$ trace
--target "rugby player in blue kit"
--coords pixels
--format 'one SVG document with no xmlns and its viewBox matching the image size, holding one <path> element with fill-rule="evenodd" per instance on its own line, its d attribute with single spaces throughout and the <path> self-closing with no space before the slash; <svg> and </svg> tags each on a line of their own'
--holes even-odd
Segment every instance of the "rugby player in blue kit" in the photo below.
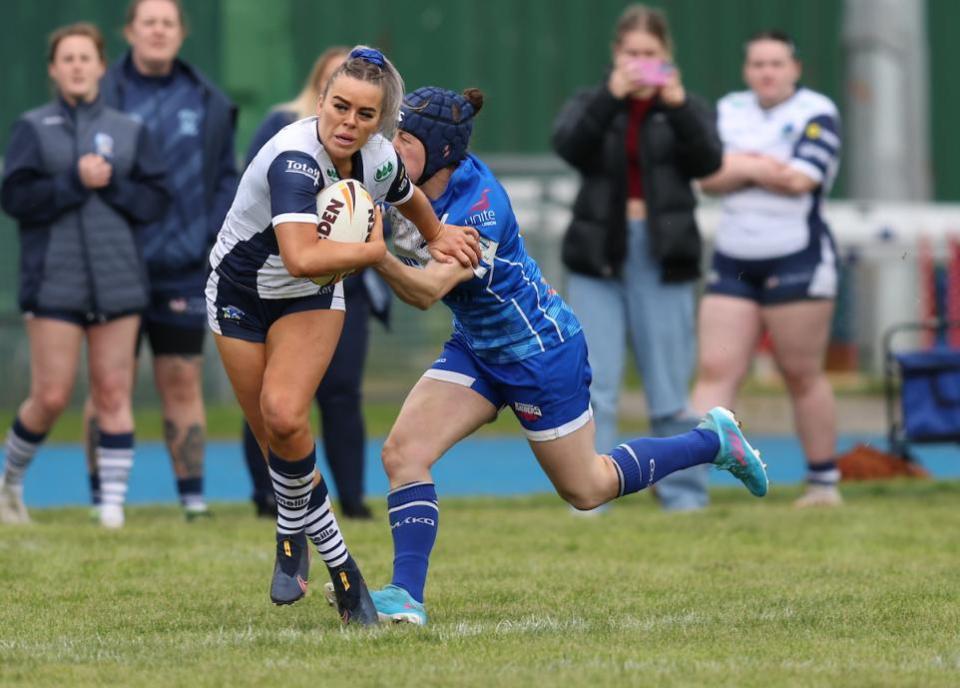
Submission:
<svg viewBox="0 0 960 688">
<path fill-rule="evenodd" d="M 381 619 L 423 625 L 428 618 L 423 603 L 427 570 L 439 523 L 437 494 L 429 469 L 445 452 L 510 406 L 520 421 L 536 458 L 562 498 L 576 508 L 586 510 L 647 487 L 672 472 L 695 465 L 712 463 L 738 477 L 755 496 L 764 496 L 768 485 L 764 464 L 742 434 L 732 413 L 720 407 L 712 409 L 695 430 L 671 438 L 630 440 L 599 455 L 594 448 L 594 429 L 589 393 L 591 375 L 584 338 L 576 316 L 543 277 L 537 264 L 527 253 L 506 192 L 485 164 L 467 151 L 474 120 L 483 103 L 483 94 L 474 88 L 461 93 L 425 86 L 405 96 L 394 144 L 410 176 L 431 200 L 434 211 L 452 224 L 474 227 L 480 234 L 482 261 L 476 269 L 431 260 L 419 233 L 397 213 L 391 213 L 397 257 L 389 253 L 375 267 L 404 301 L 425 309 L 440 299 L 454 312 L 453 333 L 436 360 L 410 392 L 383 447 L 382 460 L 390 481 L 388 511 L 395 551 L 392 583 L 371 594 Z"/>
</svg>

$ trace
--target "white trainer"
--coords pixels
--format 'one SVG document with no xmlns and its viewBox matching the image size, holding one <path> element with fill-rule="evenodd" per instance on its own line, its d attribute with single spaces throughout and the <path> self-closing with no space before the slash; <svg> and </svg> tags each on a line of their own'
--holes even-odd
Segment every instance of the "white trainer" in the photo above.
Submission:
<svg viewBox="0 0 960 688">
<path fill-rule="evenodd" d="M 843 500 L 839 490 L 836 486 L 816 485 L 808 485 L 803 495 L 793 502 L 794 508 L 805 508 L 838 507 L 843 505 Z"/>
<path fill-rule="evenodd" d="M 23 485 L 9 485 L 0 481 L 0 523 L 7 524 L 15 524 L 19 525 L 32 523 L 30 517 L 23 501 Z"/>
<path fill-rule="evenodd" d="M 99 519 L 102 527 L 110 529 L 119 529 L 123 527 L 125 522 L 124 511 L 122 505 L 112 504 L 101 504 L 100 509 Z"/>
</svg>

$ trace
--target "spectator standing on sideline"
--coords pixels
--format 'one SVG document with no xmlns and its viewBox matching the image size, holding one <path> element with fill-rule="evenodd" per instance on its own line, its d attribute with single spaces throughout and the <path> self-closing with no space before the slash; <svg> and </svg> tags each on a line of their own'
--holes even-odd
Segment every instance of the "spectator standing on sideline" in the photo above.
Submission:
<svg viewBox="0 0 960 688">
<path fill-rule="evenodd" d="M 342 333 L 329 367 L 315 395 L 320 412 L 324 450 L 340 500 L 342 515 L 349 518 L 370 518 L 371 514 L 363 500 L 364 490 L 365 431 L 361 405 L 361 383 L 369 336 L 368 318 L 371 313 L 386 325 L 391 292 L 373 271 L 362 271 L 343 280 L 346 311 Z M 274 107 L 255 132 L 246 155 L 246 166 L 250 163 L 262 146 L 282 128 L 296 121 L 316 114 L 320 96 L 334 71 L 345 61 L 349 52 L 348 47 L 336 46 L 325 50 L 317 59 L 299 95 L 294 100 Z M 276 504 L 266 462 L 250 426 L 244 422 L 244 454 L 254 487 L 253 500 L 259 516 L 276 516 Z"/>
<path fill-rule="evenodd" d="M 835 397 L 823 367 L 837 288 L 836 249 L 829 229 L 820 213 L 822 201 L 834 182 L 839 164 L 840 141 L 838 110 L 832 101 L 822 94 L 797 85 L 802 71 L 793 40 L 781 31 L 763 31 L 746 43 L 744 78 L 749 90 L 729 94 L 719 101 L 719 127 L 725 150 L 723 169 L 702 183 L 705 192 L 723 196 L 723 210 L 717 232 L 712 267 L 699 314 L 699 371 L 692 397 L 695 410 L 719 404 L 733 405 L 763 330 L 770 334 L 774 359 L 784 378 L 793 405 L 796 428 L 808 462 L 807 491 L 796 503 L 797 507 L 841 505 L 842 501 L 837 485 Z"/>
<path fill-rule="evenodd" d="M 653 436 L 665 437 L 685 432 L 698 424 L 688 408 L 688 389 L 695 361 L 694 334 L 695 282 L 700 274 L 701 240 L 694 214 L 696 202 L 690 181 L 713 173 L 721 166 L 721 147 L 710 106 L 686 90 L 673 60 L 673 45 L 666 18 L 660 11 L 634 4 L 625 10 L 615 26 L 612 50 L 613 66 L 604 82 L 573 97 L 560 112 L 554 125 L 553 145 L 558 154 L 581 173 L 582 185 L 573 208 L 573 219 L 563 241 L 562 258 L 569 272 L 567 288 L 568 301 L 581 320 L 593 373 L 591 392 L 599 447 L 616 446 L 618 401 L 628 337 L 638 370 L 642 376 Z M 665 509 L 696 509 L 707 505 L 708 466 L 697 466 L 671 475 L 657 484 L 657 495 Z"/>
<path fill-rule="evenodd" d="M 145 127 L 122 113 L 105 106 L 99 94 L 99 81 L 106 68 L 103 36 L 93 24 L 77 23 L 55 30 L 49 40 L 48 71 L 57 95 L 52 102 L 23 114 L 14 125 L 8 146 L 0 201 L 4 210 L 18 221 L 20 232 L 20 272 L 19 301 L 29 341 L 31 386 L 28 398 L 21 404 L 6 439 L 4 472 L 0 485 L 0 523 L 29 523 L 22 492 L 23 476 L 47 434 L 68 403 L 79 366 L 83 341 L 87 343 L 92 406 L 101 424 L 95 448 L 103 501 L 100 517 L 102 525 L 115 528 L 123 525 L 123 507 L 134 450 L 134 424 L 131 406 L 135 344 L 142 311 L 148 303 L 148 289 L 135 227 L 161 217 L 169 204 L 162 161 Z"/>
<path fill-rule="evenodd" d="M 234 196 L 237 180 L 234 152 L 235 106 L 197 70 L 177 57 L 187 31 L 180 0 L 132 0 L 128 7 L 124 32 L 131 49 L 120 61 L 110 67 L 101 85 L 104 101 L 143 122 L 154 135 L 161 148 L 174 201 L 167 214 L 144 230 L 144 251 L 150 279 L 150 303 L 144 315 L 142 328 L 154 355 L 154 379 L 163 407 L 165 441 L 172 460 L 180 500 L 188 518 L 208 513 L 203 494 L 206 422 L 201 383 L 203 346 L 206 326 L 204 288 L 207 256 Z M 97 437 L 95 422 L 88 425 L 91 438 Z M 94 501 L 99 490 L 91 470 Z"/>
</svg>

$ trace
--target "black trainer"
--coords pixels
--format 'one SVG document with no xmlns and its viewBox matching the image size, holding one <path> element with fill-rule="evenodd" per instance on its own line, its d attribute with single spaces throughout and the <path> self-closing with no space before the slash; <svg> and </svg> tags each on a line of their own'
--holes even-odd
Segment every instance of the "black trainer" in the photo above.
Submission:
<svg viewBox="0 0 960 688">
<path fill-rule="evenodd" d="M 285 535 L 277 534 L 277 551 L 274 571 L 270 591 L 271 600 L 278 605 L 292 604 L 302 598 L 306 593 L 308 584 L 309 566 L 309 553 L 305 532 L 301 532 L 293 535 Z"/>
<path fill-rule="evenodd" d="M 332 583 L 325 585 L 325 596 L 329 604 L 335 605 L 344 625 L 354 623 L 364 626 L 374 626 L 379 624 L 378 613 L 363 577 L 355 561 L 349 555 L 347 561 L 340 566 L 329 569 Z"/>
</svg>

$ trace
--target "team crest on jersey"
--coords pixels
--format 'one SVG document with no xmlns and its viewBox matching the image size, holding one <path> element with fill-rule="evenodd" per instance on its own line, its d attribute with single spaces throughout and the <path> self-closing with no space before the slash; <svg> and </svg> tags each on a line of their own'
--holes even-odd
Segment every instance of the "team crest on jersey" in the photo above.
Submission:
<svg viewBox="0 0 960 688">
<path fill-rule="evenodd" d="M 376 182 L 381 182 L 388 178 L 394 169 L 393 162 L 388 161 L 375 170 L 374 178 Z"/>
<path fill-rule="evenodd" d="M 94 134 L 93 143 L 94 152 L 104 158 L 109 160 L 114 155 L 114 140 L 112 136 L 103 132 L 98 132 Z"/>
<path fill-rule="evenodd" d="M 335 168 L 328 168 L 326 171 L 326 176 L 332 181 L 337 181 L 341 178 Z"/>
<path fill-rule="evenodd" d="M 234 306 L 223 306 L 221 309 L 221 317 L 226 320 L 233 320 L 238 321 L 242 319 L 245 315 L 244 311 Z"/>
<path fill-rule="evenodd" d="M 539 406 L 523 402 L 514 402 L 512 405 L 518 417 L 529 422 L 534 422 L 542 418 L 542 412 Z"/>
<path fill-rule="evenodd" d="M 179 133 L 184 136 L 199 136 L 199 131 L 200 112 L 189 109 L 180 109 L 177 114 L 179 123 Z"/>
</svg>

